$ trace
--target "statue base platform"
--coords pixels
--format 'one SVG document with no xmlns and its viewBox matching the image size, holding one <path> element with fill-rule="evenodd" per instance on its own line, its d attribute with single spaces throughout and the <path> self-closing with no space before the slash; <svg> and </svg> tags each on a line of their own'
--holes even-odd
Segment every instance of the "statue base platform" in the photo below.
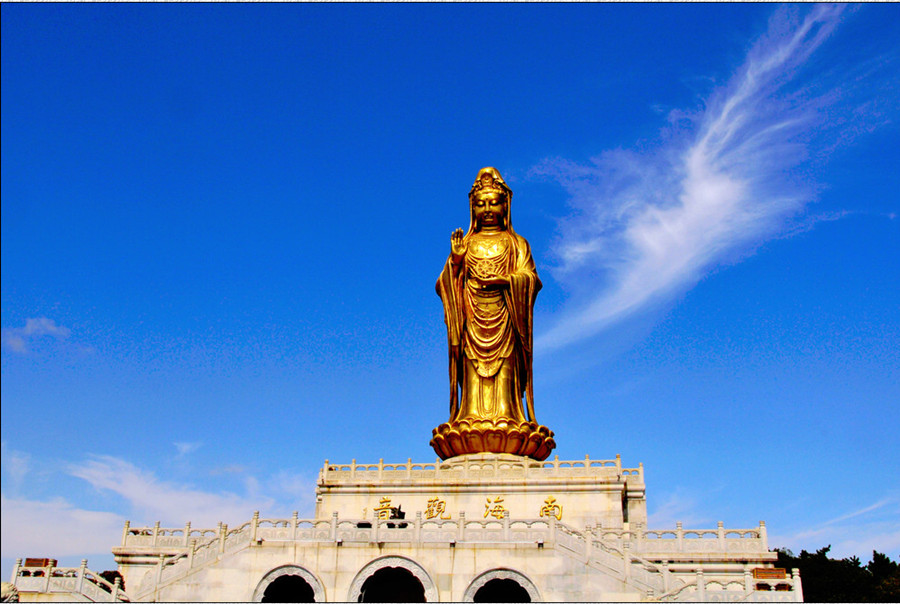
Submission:
<svg viewBox="0 0 900 604">
<path fill-rule="evenodd" d="M 444 460 L 461 455 L 488 453 L 517 455 L 541 461 L 545 460 L 556 445 L 553 432 L 548 428 L 535 422 L 518 422 L 505 420 L 475 419 L 465 418 L 442 424 L 433 430 L 433 437 L 430 444 L 438 455 Z"/>
<path fill-rule="evenodd" d="M 706 529 L 648 528 L 643 467 L 624 467 L 620 459 L 537 460 L 508 454 L 483 453 L 456 456 L 444 461 L 360 464 L 325 462 L 317 481 L 315 514 L 311 517 L 262 517 L 257 513 L 240 526 L 125 526 L 120 545 L 112 550 L 129 592 L 117 596 L 129 601 L 266 601 L 283 597 L 290 601 L 397 601 L 415 592 L 420 601 L 553 601 L 802 602 L 802 587 L 798 574 L 772 568 L 778 554 L 769 551 L 765 525 L 727 530 L 722 523 Z M 41 576 L 31 576 L 33 569 L 16 566 L 13 580 L 24 599 L 86 599 L 75 595 L 93 585 L 86 569 L 54 569 Z"/>
</svg>

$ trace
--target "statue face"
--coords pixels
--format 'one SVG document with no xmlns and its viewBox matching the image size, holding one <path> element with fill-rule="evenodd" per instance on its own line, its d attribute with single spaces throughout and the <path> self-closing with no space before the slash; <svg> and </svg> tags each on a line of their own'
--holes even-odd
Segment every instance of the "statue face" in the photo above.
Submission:
<svg viewBox="0 0 900 604">
<path fill-rule="evenodd" d="M 507 223 L 508 209 L 508 203 L 505 197 L 499 193 L 492 192 L 479 195 L 472 201 L 476 223 L 479 229 L 486 227 L 491 228 L 505 228 Z"/>
</svg>

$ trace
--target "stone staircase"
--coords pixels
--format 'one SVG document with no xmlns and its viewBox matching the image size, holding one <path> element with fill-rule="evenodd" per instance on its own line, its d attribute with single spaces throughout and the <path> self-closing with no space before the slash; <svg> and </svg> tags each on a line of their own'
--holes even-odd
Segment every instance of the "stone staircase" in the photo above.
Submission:
<svg viewBox="0 0 900 604">
<path fill-rule="evenodd" d="M 251 547 L 263 547 L 267 543 L 292 542 L 316 543 L 329 542 L 354 543 L 404 543 L 445 547 L 449 543 L 511 544 L 538 543 L 547 548 L 556 548 L 582 561 L 595 570 L 619 579 L 641 594 L 662 594 L 666 583 L 658 566 L 633 555 L 626 556 L 627 550 L 592 539 L 592 532 L 582 532 L 552 518 L 511 520 L 507 514 L 502 520 L 466 520 L 464 513 L 456 520 L 423 520 L 420 513 L 411 520 L 357 519 L 339 519 L 335 513 L 330 520 L 300 519 L 295 515 L 290 519 L 260 519 L 257 512 L 252 520 L 233 529 L 222 525 L 217 536 L 191 546 L 181 553 L 170 555 L 159 554 L 155 571 L 143 581 L 134 594 L 137 601 L 151 598 L 155 592 Z"/>
<path fill-rule="evenodd" d="M 299 519 L 296 513 L 290 519 L 260 519 L 258 511 L 250 521 L 231 530 L 224 523 L 215 530 L 198 531 L 204 538 L 193 538 L 177 553 L 159 553 L 156 564 L 133 593 L 135 600 L 155 599 L 159 590 L 183 580 L 249 548 L 286 543 L 315 543 L 409 544 L 421 547 L 444 547 L 468 543 L 487 545 L 527 544 L 559 551 L 598 572 L 620 581 L 646 601 L 690 601 L 710 597 L 723 601 L 756 600 L 764 594 L 767 600 L 798 601 L 796 592 L 756 592 L 745 567 L 737 561 L 749 554 L 768 553 L 764 528 L 725 531 L 720 522 L 718 529 L 706 531 L 685 531 L 678 525 L 675 531 L 651 531 L 590 527 L 578 530 L 552 517 L 511 520 L 507 511 L 502 519 L 469 519 L 461 512 L 456 519 L 423 519 L 421 511 L 412 519 L 342 519 L 335 512 L 330 519 Z M 732 556 L 734 568 L 723 576 L 703 577 L 703 570 L 673 572 L 667 565 L 652 561 L 695 550 L 701 545 L 708 551 L 720 551 L 722 556 Z M 171 533 L 181 530 L 156 528 L 131 530 L 149 540 L 151 533 L 162 548 L 173 545 Z M 799 576 L 780 581 L 786 584 L 799 587 Z M 733 533 L 732 538 L 726 539 L 726 533 Z"/>
<path fill-rule="evenodd" d="M 107 581 L 97 573 L 87 568 L 87 560 L 82 560 L 80 567 L 56 567 L 52 562 L 46 566 L 24 566 L 21 559 L 16 559 L 11 582 L 20 595 L 25 594 L 25 601 L 29 601 L 34 596 L 44 601 L 121 602 L 129 602 L 130 598 L 120 586 L 119 577 L 112 583 Z"/>
</svg>

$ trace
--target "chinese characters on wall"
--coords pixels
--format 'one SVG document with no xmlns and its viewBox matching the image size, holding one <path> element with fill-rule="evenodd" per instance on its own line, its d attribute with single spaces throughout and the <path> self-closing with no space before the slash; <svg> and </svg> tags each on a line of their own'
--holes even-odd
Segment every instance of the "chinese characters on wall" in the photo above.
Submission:
<svg viewBox="0 0 900 604">
<path fill-rule="evenodd" d="M 426 519 L 430 520 L 434 519 L 447 520 L 451 519 L 451 514 L 447 512 L 447 502 L 439 497 L 433 497 L 427 501 L 423 514 Z M 505 506 L 505 499 L 501 494 L 493 497 L 486 497 L 483 516 L 485 518 L 491 517 L 502 520 L 509 511 Z M 373 507 L 373 511 L 378 519 L 388 519 L 402 517 L 398 515 L 401 506 L 392 504 L 392 497 L 385 496 L 380 499 L 377 506 Z M 554 496 L 550 495 L 544 501 L 538 511 L 538 516 L 542 518 L 552 517 L 558 520 L 562 520 L 563 514 L 563 507 Z"/>
</svg>

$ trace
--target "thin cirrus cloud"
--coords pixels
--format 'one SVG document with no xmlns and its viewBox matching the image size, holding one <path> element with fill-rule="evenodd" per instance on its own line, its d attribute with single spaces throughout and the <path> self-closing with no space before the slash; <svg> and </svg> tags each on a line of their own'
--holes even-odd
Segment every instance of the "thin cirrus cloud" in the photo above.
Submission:
<svg viewBox="0 0 900 604">
<path fill-rule="evenodd" d="M 218 522 L 237 523 L 248 521 L 254 511 L 286 518 L 294 509 L 306 517 L 313 513 L 315 480 L 305 476 L 293 474 L 282 470 L 266 478 L 263 483 L 240 467 L 227 468 L 228 472 L 240 477 L 235 483 L 243 487 L 243 493 L 204 490 L 193 485 L 179 484 L 161 480 L 152 472 L 141 468 L 126 460 L 106 455 L 95 455 L 82 462 L 68 465 L 68 474 L 87 481 L 95 488 L 116 493 L 126 500 L 137 522 L 160 521 L 176 527 L 190 520 L 194 526 L 215 526 Z M 217 471 L 210 474 L 221 474 Z"/>
<path fill-rule="evenodd" d="M 37 338 L 48 336 L 60 341 L 70 337 L 71 331 L 67 328 L 57 324 L 54 320 L 46 317 L 27 318 L 24 328 L 2 328 L 2 344 L 4 348 L 17 353 L 26 353 L 29 349 L 29 342 Z"/>
<path fill-rule="evenodd" d="M 807 161 L 822 161 L 827 153 L 887 120 L 876 99 L 861 100 L 862 80 L 874 77 L 871 65 L 855 65 L 856 73 L 841 70 L 809 77 L 804 69 L 837 28 L 846 9 L 843 5 L 817 5 L 802 19 L 795 16 L 795 7 L 775 11 L 766 34 L 752 46 L 743 64 L 725 85 L 713 91 L 697 114 L 672 111 L 658 146 L 650 151 L 610 150 L 585 165 L 562 159 L 545 160 L 531 172 L 557 181 L 568 191 L 575 214 L 562 220 L 553 252 L 558 261 L 553 275 L 572 290 L 572 299 L 554 326 L 537 337 L 535 347 L 545 352 L 584 339 L 621 320 L 689 288 L 714 266 L 735 260 L 766 239 L 792 232 L 787 222 L 815 198 L 815 186 L 792 177 L 792 170 Z"/>
<path fill-rule="evenodd" d="M 238 524 L 248 521 L 256 509 L 265 516 L 288 518 L 291 510 L 298 510 L 303 518 L 311 516 L 314 508 L 314 480 L 282 470 L 272 476 L 264 486 L 241 470 L 243 493 L 205 490 L 194 485 L 179 484 L 159 479 L 153 472 L 114 456 L 96 455 L 82 461 L 61 466 L 67 474 L 83 479 L 96 489 L 121 496 L 125 504 L 122 510 L 102 511 L 87 509 L 77 502 L 60 497 L 42 501 L 22 491 L 17 483 L 24 472 L 33 472 L 29 455 L 9 448 L 4 440 L 2 462 L 4 478 L 2 497 L 2 533 L 0 543 L 3 558 L 11 558 L 26 555 L 42 555 L 48 551 L 58 556 L 105 554 L 120 538 L 123 524 L 127 518 L 137 525 L 148 525 L 158 520 L 165 526 L 182 526 L 189 520 L 196 527 L 213 528 L 220 522 Z"/>
<path fill-rule="evenodd" d="M 177 457 L 182 458 L 192 453 L 201 447 L 203 443 L 197 442 L 175 442 L 172 444 L 176 447 L 177 453 Z"/>
<path fill-rule="evenodd" d="M 258 485 L 251 479 L 245 483 L 248 493 L 244 495 L 228 492 L 217 493 L 204 491 L 188 485 L 181 485 L 159 480 L 153 473 L 139 468 L 130 462 L 110 456 L 94 456 L 84 462 L 70 465 L 69 473 L 86 481 L 98 489 L 114 492 L 128 501 L 139 522 L 159 521 L 177 526 L 189 520 L 196 526 L 215 526 L 219 521 L 238 522 L 248 521 L 254 510 L 268 511 L 277 504 L 272 498 L 259 495 Z"/>
<path fill-rule="evenodd" d="M 894 493 L 860 509 L 851 511 L 815 525 L 803 527 L 791 534 L 779 535 L 770 533 L 769 542 L 774 547 L 785 547 L 797 553 L 801 550 L 813 551 L 825 544 L 829 544 L 831 548 L 830 555 L 834 557 L 845 557 L 875 550 L 888 553 L 895 552 L 900 548 L 900 500 Z"/>
<path fill-rule="evenodd" d="M 110 546 L 116 544 L 121 534 L 124 518 L 111 512 L 84 510 L 61 498 L 57 498 L 50 501 L 40 501 L 19 497 L 9 497 L 0 493 L 0 502 L 3 512 L 0 516 L 1 529 L 0 550 L 4 558 L 27 556 L 42 556 L 50 553 L 55 556 L 88 555 L 109 552 Z"/>
</svg>

